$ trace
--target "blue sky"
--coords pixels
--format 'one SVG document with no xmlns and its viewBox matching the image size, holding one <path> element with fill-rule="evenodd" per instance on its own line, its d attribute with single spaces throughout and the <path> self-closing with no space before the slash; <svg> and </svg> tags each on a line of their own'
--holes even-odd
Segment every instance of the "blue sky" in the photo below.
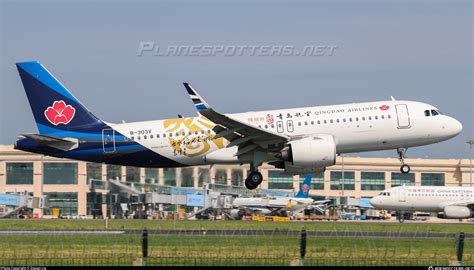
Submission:
<svg viewBox="0 0 474 270">
<path fill-rule="evenodd" d="M 466 141 L 473 138 L 473 96 L 472 1 L 257 1 L 205 1 L 197 3 L 186 1 L 1 1 L 1 78 L 0 144 L 13 144 L 17 134 L 36 131 L 36 127 L 14 63 L 20 61 L 39 60 L 96 115 L 110 122 L 150 120 L 174 117 L 178 114 L 195 115 L 195 111 L 182 85 L 182 81 L 188 81 L 217 109 L 224 112 L 234 112 L 382 100 L 393 96 L 398 99 L 417 100 L 435 105 L 445 113 L 460 120 L 464 127 L 463 133 L 451 140 L 434 145 L 410 149 L 408 157 L 454 158 L 469 157 L 469 149 Z M 160 45 L 290 45 L 298 48 L 307 45 L 338 45 L 333 56 L 258 57 L 254 56 L 211 56 L 205 57 L 136 55 L 140 41 L 153 41 Z M 355 154 L 362 156 L 396 156 L 394 151 Z"/>
</svg>

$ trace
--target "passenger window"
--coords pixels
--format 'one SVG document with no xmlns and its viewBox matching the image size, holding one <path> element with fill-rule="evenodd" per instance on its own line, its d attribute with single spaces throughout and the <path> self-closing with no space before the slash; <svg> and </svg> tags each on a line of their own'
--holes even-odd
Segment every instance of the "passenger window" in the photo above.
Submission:
<svg viewBox="0 0 474 270">
<path fill-rule="evenodd" d="M 318 126 L 320 124 L 320 120 L 318 120 L 317 122 Z"/>
<path fill-rule="evenodd" d="M 163 134 L 163 138 L 166 138 L 166 134 Z"/>
<path fill-rule="evenodd" d="M 431 110 L 431 114 L 434 116 L 438 115 L 438 112 L 434 110 Z"/>
<path fill-rule="evenodd" d="M 169 133 L 169 137 L 172 137 L 174 135 L 171 133 Z"/>
<path fill-rule="evenodd" d="M 139 136 L 138 135 L 137 140 L 140 140 L 142 138 Z"/>
<path fill-rule="evenodd" d="M 132 142 L 134 140 L 134 136 L 132 136 L 131 138 Z"/>
<path fill-rule="evenodd" d="M 304 123 L 306 127 L 308 124 L 309 123 L 305 121 Z"/>
<path fill-rule="evenodd" d="M 144 135 L 144 139 L 147 139 L 147 137 L 148 136 Z"/>
<path fill-rule="evenodd" d="M 382 114 L 381 119 L 384 119 L 384 115 L 383 116 Z"/>
<path fill-rule="evenodd" d="M 298 122 L 298 126 L 301 126 L 301 122 Z"/>
<path fill-rule="evenodd" d="M 273 123 L 271 126 L 271 128 L 274 128 L 275 127 Z"/>
<path fill-rule="evenodd" d="M 387 118 L 390 119 L 391 117 L 391 115 L 387 115 Z"/>
<path fill-rule="evenodd" d="M 332 118 L 330 121 L 331 125 L 333 122 Z"/>
<path fill-rule="evenodd" d="M 375 120 L 378 120 L 378 116 L 374 116 Z"/>
<path fill-rule="evenodd" d="M 314 125 L 314 121 L 311 121 L 311 125 Z"/>
<path fill-rule="evenodd" d="M 339 123 L 341 121 L 338 119 L 336 119 L 336 122 Z"/>
<path fill-rule="evenodd" d="M 424 112 L 425 116 L 430 116 L 430 111 L 429 110 L 425 110 Z"/>
<path fill-rule="evenodd" d="M 349 118 L 349 121 L 352 122 L 352 118 Z"/>
<path fill-rule="evenodd" d="M 177 136 L 179 136 L 179 133 L 177 132 L 174 134 Z"/>
<path fill-rule="evenodd" d="M 372 120 L 370 115 L 368 118 L 368 120 Z"/>
<path fill-rule="evenodd" d="M 357 117 L 356 116 L 355 121 L 359 121 L 359 118 Z"/>
<path fill-rule="evenodd" d="M 268 125 L 265 125 L 265 129 L 268 129 Z"/>
<path fill-rule="evenodd" d="M 362 117 L 362 120 L 365 121 L 365 117 Z"/>
<path fill-rule="evenodd" d="M 343 122 L 346 122 L 346 120 L 347 119 L 343 118 Z"/>
<path fill-rule="evenodd" d="M 327 120 L 324 120 L 324 124 L 327 124 Z"/>
<path fill-rule="evenodd" d="M 153 139 L 154 136 L 152 135 L 150 135 L 150 139 Z"/>
</svg>

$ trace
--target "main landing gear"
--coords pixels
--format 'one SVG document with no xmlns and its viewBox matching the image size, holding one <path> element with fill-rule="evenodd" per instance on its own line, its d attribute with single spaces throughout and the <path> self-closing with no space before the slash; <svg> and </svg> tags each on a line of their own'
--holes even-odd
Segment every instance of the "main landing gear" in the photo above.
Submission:
<svg viewBox="0 0 474 270">
<path fill-rule="evenodd" d="M 246 179 L 245 180 L 245 185 L 247 189 L 251 190 L 255 189 L 261 184 L 263 180 L 263 176 L 262 175 L 255 166 L 251 165 L 250 173 Z"/>
<path fill-rule="evenodd" d="M 404 159 L 406 158 L 405 153 L 406 155 L 407 148 L 397 148 L 397 152 L 399 156 L 399 159 L 402 164 L 400 168 L 401 173 L 406 174 L 408 174 L 410 171 L 410 166 L 406 164 L 405 165 Z"/>
</svg>

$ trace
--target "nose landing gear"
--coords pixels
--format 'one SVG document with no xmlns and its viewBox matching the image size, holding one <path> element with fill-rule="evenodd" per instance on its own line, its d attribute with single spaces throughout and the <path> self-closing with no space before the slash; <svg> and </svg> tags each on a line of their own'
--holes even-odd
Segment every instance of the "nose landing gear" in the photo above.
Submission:
<svg viewBox="0 0 474 270">
<path fill-rule="evenodd" d="M 397 152 L 399 156 L 399 159 L 402 164 L 400 168 L 401 173 L 406 174 L 408 174 L 409 173 L 411 168 L 410 167 L 409 165 L 405 164 L 404 160 L 406 157 L 405 155 L 407 151 L 407 148 L 397 148 Z"/>
</svg>

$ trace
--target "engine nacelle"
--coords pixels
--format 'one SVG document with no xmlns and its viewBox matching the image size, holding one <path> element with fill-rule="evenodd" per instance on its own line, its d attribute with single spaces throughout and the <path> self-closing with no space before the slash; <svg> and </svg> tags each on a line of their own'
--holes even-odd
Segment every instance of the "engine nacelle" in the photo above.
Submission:
<svg viewBox="0 0 474 270">
<path fill-rule="evenodd" d="M 463 206 L 446 206 L 444 209 L 444 213 L 438 214 L 438 218 L 451 219 L 462 219 L 474 217 L 474 214 L 472 210 L 467 207 Z"/>
<path fill-rule="evenodd" d="M 229 214 L 230 218 L 234 220 L 238 220 L 242 219 L 242 218 L 245 213 L 246 212 L 242 209 L 233 209 L 231 210 L 230 210 Z"/>
<path fill-rule="evenodd" d="M 334 165 L 336 161 L 336 144 L 333 136 L 325 134 L 320 134 L 307 137 L 298 140 L 292 141 L 281 151 L 281 157 L 285 162 L 289 162 L 292 167 L 298 168 L 317 168 L 319 169 Z"/>
</svg>

